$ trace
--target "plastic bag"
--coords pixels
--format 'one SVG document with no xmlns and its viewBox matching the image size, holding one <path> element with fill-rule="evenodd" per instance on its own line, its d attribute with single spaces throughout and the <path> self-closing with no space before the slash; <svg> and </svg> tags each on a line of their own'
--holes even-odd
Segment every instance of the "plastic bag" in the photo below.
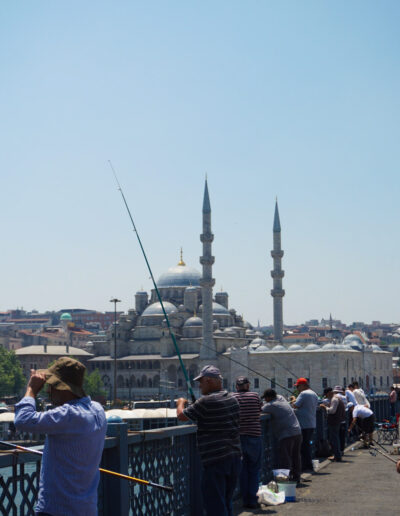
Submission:
<svg viewBox="0 0 400 516">
<path fill-rule="evenodd" d="M 259 503 L 266 505 L 274 506 L 282 504 L 285 502 L 285 492 L 280 492 L 276 493 L 272 491 L 266 486 L 263 485 L 259 487 L 257 494 Z"/>
</svg>

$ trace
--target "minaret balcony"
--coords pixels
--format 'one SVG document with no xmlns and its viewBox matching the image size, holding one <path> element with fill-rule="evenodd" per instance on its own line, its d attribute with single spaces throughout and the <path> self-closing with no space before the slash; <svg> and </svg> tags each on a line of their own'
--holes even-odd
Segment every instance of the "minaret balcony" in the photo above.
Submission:
<svg viewBox="0 0 400 516">
<path fill-rule="evenodd" d="M 201 287 L 204 288 L 212 288 L 215 284 L 215 279 L 211 278 L 200 278 L 199 282 Z"/>
<path fill-rule="evenodd" d="M 280 270 L 274 270 L 272 271 L 271 272 L 271 277 L 274 279 L 281 279 L 283 278 L 285 274 L 284 271 Z"/>
<path fill-rule="evenodd" d="M 271 290 L 271 296 L 274 297 L 283 297 L 285 294 L 285 290 L 281 289 L 276 289 L 276 288 Z"/>
<path fill-rule="evenodd" d="M 202 243 L 208 243 L 213 242 L 214 238 L 214 235 L 211 233 L 200 234 L 200 239 Z"/>
<path fill-rule="evenodd" d="M 282 258 L 284 254 L 284 251 L 282 250 L 272 250 L 271 253 L 271 257 L 274 258 Z"/>
<path fill-rule="evenodd" d="M 213 256 L 208 256 L 210 257 L 204 256 L 202 256 L 199 258 L 201 266 L 202 265 L 207 265 L 212 266 L 215 261 L 215 257 Z"/>
</svg>

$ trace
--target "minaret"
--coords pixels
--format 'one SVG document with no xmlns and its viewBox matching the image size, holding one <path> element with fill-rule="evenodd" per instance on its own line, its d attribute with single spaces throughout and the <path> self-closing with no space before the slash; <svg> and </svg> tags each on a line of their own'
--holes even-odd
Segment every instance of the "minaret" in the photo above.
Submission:
<svg viewBox="0 0 400 516">
<path fill-rule="evenodd" d="M 212 289 L 216 281 L 212 277 L 212 266 L 214 262 L 214 258 L 212 255 L 212 244 L 214 236 L 211 230 L 211 210 L 208 189 L 207 180 L 206 178 L 203 203 L 203 232 L 199 237 L 203 245 L 203 256 L 200 257 L 200 262 L 202 266 L 202 277 L 200 280 L 200 285 L 202 289 L 202 302 L 203 338 L 204 347 L 203 344 L 200 349 L 200 360 L 212 360 L 216 358 L 216 352 L 213 340 L 213 309 L 212 305 L 213 297 Z"/>
<path fill-rule="evenodd" d="M 282 288 L 282 279 L 284 276 L 284 272 L 281 267 L 282 258 L 284 253 L 281 248 L 281 230 L 278 207 L 278 204 L 276 200 L 273 228 L 273 249 L 271 253 L 274 269 L 270 272 L 273 279 L 273 289 L 270 291 L 273 298 L 274 326 L 274 339 L 282 343 L 283 329 L 283 316 L 282 299 L 286 292 Z"/>
</svg>

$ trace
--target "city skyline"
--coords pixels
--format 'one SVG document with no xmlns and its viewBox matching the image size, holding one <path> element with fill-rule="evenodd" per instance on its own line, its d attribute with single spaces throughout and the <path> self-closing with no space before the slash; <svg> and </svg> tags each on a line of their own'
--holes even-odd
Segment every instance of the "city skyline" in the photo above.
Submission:
<svg viewBox="0 0 400 516">
<path fill-rule="evenodd" d="M 181 246 L 186 264 L 201 271 L 201 211 L 204 179 L 207 172 L 213 215 L 214 294 L 222 288 L 230 293 L 230 303 L 253 324 L 272 325 L 272 229 L 276 195 L 281 219 L 284 280 L 283 325 L 299 324 L 310 319 L 332 316 L 345 322 L 378 320 L 395 323 L 398 319 L 397 296 L 400 289 L 398 222 L 400 216 L 398 163 L 400 66 L 398 20 L 400 5 L 389 1 L 384 9 L 370 2 L 255 4 L 205 2 L 198 6 L 154 2 L 151 7 L 122 1 L 118 6 L 73 2 L 66 5 L 1 5 L 0 62 L 5 74 L 0 89 L 2 156 L 0 203 L 2 230 L 0 310 L 22 307 L 41 310 L 71 307 L 111 310 L 110 298 L 118 296 L 123 310 L 133 307 L 136 290 L 152 288 L 148 273 L 107 163 L 113 161 L 156 278 L 178 262 Z"/>
</svg>

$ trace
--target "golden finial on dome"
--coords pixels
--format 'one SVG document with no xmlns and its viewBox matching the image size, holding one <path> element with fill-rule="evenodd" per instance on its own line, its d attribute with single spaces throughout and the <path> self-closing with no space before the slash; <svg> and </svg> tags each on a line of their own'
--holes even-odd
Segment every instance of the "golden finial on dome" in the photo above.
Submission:
<svg viewBox="0 0 400 516">
<path fill-rule="evenodd" d="M 178 266 L 184 266 L 186 265 L 184 261 L 183 260 L 183 251 L 181 246 L 180 253 L 180 260 L 178 264 Z"/>
</svg>

